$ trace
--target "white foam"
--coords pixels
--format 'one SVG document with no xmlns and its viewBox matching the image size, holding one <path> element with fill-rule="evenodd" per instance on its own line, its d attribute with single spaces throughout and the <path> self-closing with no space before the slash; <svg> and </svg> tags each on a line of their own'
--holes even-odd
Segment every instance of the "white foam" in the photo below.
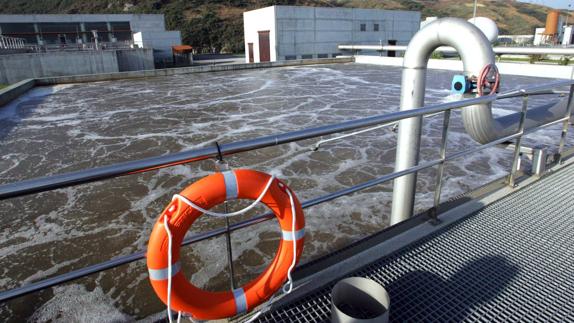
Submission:
<svg viewBox="0 0 574 323">
<path fill-rule="evenodd" d="M 100 287 L 96 287 L 93 291 L 89 291 L 82 285 L 73 284 L 71 285 L 54 287 L 54 297 L 42 305 L 34 312 L 29 321 L 34 322 L 83 322 L 87 323 L 92 322 L 122 322 L 135 321 L 131 317 L 121 312 L 115 307 L 112 299 L 107 295 L 105 295 Z"/>
<path fill-rule="evenodd" d="M 0 181 L 7 182 L 166 154 L 213 145 L 214 141 L 226 143 L 398 111 L 400 69 L 355 65 L 334 65 L 175 76 L 145 80 L 102 82 L 33 90 L 8 108 L 0 111 L 0 120 L 11 127 L 0 139 L 4 150 L 0 160 Z M 63 271 L 145 248 L 156 218 L 174 193 L 178 193 L 195 180 L 214 172 L 213 164 L 204 161 L 62 190 L 52 194 L 33 196 L 3 202 L 0 258 L 17 260 L 2 269 L 2 285 L 14 287 L 25 281 L 34 281 Z M 251 168 L 274 174 L 285 181 L 302 201 L 316 197 L 387 174 L 393 170 L 396 135 L 387 128 L 327 143 L 317 153 L 310 150 L 320 138 L 242 153 L 226 159 L 233 168 Z M 388 222 L 392 184 L 386 184 L 307 209 L 307 237 L 303 259 L 310 260 L 383 228 Z M 140 287 L 147 279 L 140 262 L 125 267 L 126 275 L 118 278 L 104 272 L 99 276 L 117 282 L 112 291 L 89 292 L 77 287 L 61 290 L 63 295 L 74 295 L 103 305 L 87 304 L 88 312 L 102 311 L 122 315 L 108 309 L 122 299 L 122 311 L 139 316 L 151 311 L 138 302 L 138 297 L 156 297 Z M 496 148 L 452 162 L 446 168 L 443 200 L 504 175 L 508 170 L 508 151 Z M 227 262 L 224 244 L 220 238 L 214 243 L 200 243 L 188 249 L 197 263 L 193 281 L 201 287 L 220 281 Z M 244 259 L 251 252 L 268 262 L 273 257 L 272 238 L 261 239 L 271 232 L 278 233 L 278 228 L 270 223 L 233 233 L 234 260 Z M 450 76 L 440 71 L 430 71 L 426 103 L 449 102 L 458 98 L 449 93 Z M 425 119 L 421 158 L 425 160 L 436 158 L 440 141 L 442 117 Z M 448 148 L 450 154 L 476 145 L 463 130 L 459 111 L 453 113 Z M 431 207 L 435 177 L 423 172 L 420 176 L 417 211 Z M 497 103 L 494 110 L 496 116 L 511 113 L 520 108 L 520 98 Z M 550 143 L 557 138 L 555 127 L 531 137 L 533 141 Z M 246 264 L 236 261 L 240 273 L 255 274 L 267 264 Z M 201 232 L 216 228 L 208 219 L 200 219 L 193 225 L 192 232 Z M 42 308 L 42 317 L 50 317 L 58 307 L 59 297 Z M 527 78 L 505 78 L 518 87 L 530 82 Z M 530 104 L 544 103 L 545 99 L 532 97 Z M 34 255 L 42 256 L 42 262 L 34 261 Z M 16 258 L 28 254 L 32 257 Z"/>
</svg>

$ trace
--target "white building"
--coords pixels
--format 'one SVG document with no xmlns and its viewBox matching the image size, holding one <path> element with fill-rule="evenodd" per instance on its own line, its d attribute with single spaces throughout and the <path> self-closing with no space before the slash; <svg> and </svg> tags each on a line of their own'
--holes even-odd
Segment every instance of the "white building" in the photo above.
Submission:
<svg viewBox="0 0 574 323">
<path fill-rule="evenodd" d="M 544 35 L 545 28 L 535 28 L 534 38 L 533 41 L 533 45 L 538 46 L 542 44 L 543 43 Z"/>
<path fill-rule="evenodd" d="M 414 34 L 419 30 L 420 22 L 420 12 L 371 9 L 336 8 L 286 6 L 272 6 L 265 8 L 244 12 L 244 33 L 246 62 L 256 62 L 297 59 L 333 57 L 340 54 L 337 46 L 345 44 L 378 45 L 382 44 L 397 45 L 407 45 Z"/>
<path fill-rule="evenodd" d="M 564 26 L 563 33 L 562 41 L 561 44 L 564 45 L 570 45 L 574 43 L 574 26 L 570 26 Z"/>
<path fill-rule="evenodd" d="M 97 36 L 97 41 L 104 46 L 116 47 L 122 43 L 139 45 L 137 47 L 153 48 L 155 60 L 172 59 L 171 46 L 182 44 L 180 31 L 166 31 L 164 15 L 160 14 L 42 14 L 20 15 L 0 15 L 0 35 L 25 39 L 27 44 L 53 47 L 65 49 L 78 47 L 95 43 Z"/>
</svg>

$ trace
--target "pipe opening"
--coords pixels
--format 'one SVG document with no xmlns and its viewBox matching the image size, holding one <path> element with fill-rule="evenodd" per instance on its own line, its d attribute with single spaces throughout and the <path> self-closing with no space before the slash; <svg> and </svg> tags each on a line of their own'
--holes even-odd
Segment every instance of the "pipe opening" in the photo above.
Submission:
<svg viewBox="0 0 574 323">
<path fill-rule="evenodd" d="M 332 291 L 332 322 L 340 323 L 363 322 L 387 322 L 390 302 L 389 296 L 384 288 L 373 280 L 360 277 L 351 277 L 339 281 L 334 287 Z"/>
</svg>

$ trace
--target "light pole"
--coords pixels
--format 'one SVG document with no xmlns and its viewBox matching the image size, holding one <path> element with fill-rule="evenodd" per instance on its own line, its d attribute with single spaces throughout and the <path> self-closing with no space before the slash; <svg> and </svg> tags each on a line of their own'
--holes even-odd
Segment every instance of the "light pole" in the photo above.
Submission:
<svg viewBox="0 0 574 323">
<path fill-rule="evenodd" d="M 568 6 L 566 18 L 566 22 L 565 23 L 567 28 L 568 24 L 568 20 L 570 15 L 570 11 L 572 6 L 571 2 L 569 5 L 568 3 Z"/>
<path fill-rule="evenodd" d="M 473 16 L 473 18 L 476 18 L 477 6 L 477 1 L 479 0 L 474 0 Z"/>
</svg>

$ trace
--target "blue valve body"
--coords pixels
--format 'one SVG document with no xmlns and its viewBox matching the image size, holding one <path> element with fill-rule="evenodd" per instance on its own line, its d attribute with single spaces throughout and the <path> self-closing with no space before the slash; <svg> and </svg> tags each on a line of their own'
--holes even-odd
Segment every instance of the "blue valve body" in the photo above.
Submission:
<svg viewBox="0 0 574 323">
<path fill-rule="evenodd" d="M 463 94 L 472 92 L 473 88 L 472 83 L 465 75 L 455 75 L 453 78 L 451 85 L 451 93 L 459 94 Z"/>
</svg>

